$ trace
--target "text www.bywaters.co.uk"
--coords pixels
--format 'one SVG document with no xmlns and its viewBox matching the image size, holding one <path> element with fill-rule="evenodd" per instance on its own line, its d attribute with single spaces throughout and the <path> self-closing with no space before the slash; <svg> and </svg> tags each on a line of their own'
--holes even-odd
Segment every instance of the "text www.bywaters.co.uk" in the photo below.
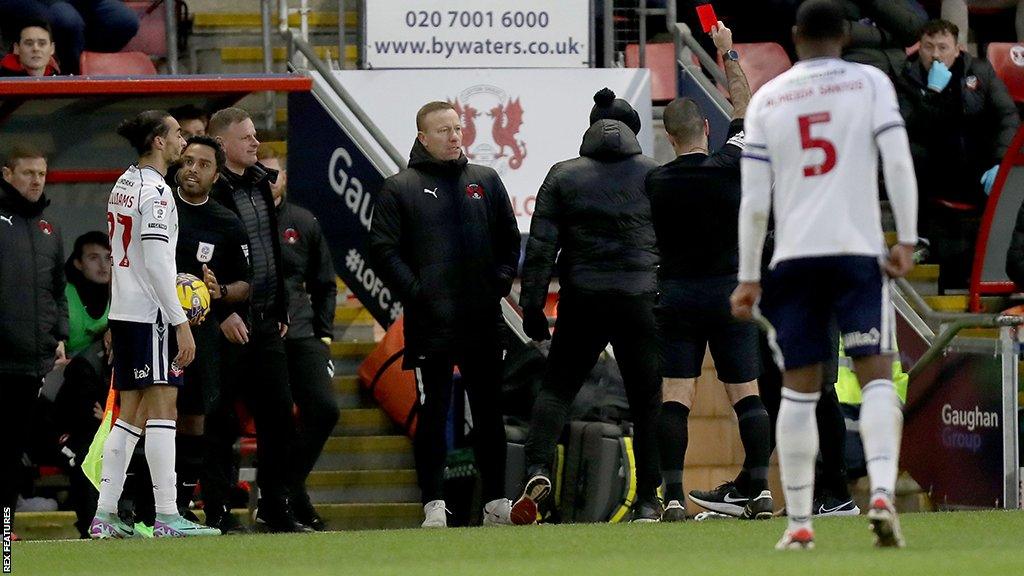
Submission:
<svg viewBox="0 0 1024 576">
<path fill-rule="evenodd" d="M 581 55 L 585 45 L 571 36 L 562 41 L 533 41 L 529 42 L 485 40 L 464 40 L 456 41 L 440 40 L 434 37 L 429 41 L 373 41 L 374 49 L 378 54 L 409 54 L 442 55 L 445 59 L 465 55 Z"/>
</svg>

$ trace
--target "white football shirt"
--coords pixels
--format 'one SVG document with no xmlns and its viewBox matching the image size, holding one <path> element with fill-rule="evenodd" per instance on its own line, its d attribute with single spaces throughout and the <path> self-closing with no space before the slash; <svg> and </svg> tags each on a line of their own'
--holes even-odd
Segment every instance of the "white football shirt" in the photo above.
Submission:
<svg viewBox="0 0 1024 576">
<path fill-rule="evenodd" d="M 775 224 L 775 249 L 771 264 L 792 258 L 831 255 L 882 255 L 885 249 L 878 194 L 878 174 L 879 138 L 888 132 L 898 132 L 905 143 L 906 138 L 894 88 L 889 79 L 879 69 L 834 58 L 819 58 L 800 62 L 762 87 L 751 99 L 745 122 L 746 140 L 743 169 L 751 174 L 744 178 L 744 196 L 774 187 L 772 194 Z M 760 265 L 760 247 L 755 258 L 749 246 L 741 246 L 741 280 L 756 279 Z M 901 241 L 916 241 L 916 223 L 907 222 L 902 209 L 896 221 Z M 916 186 L 901 180 L 899 190 L 889 190 L 890 196 L 900 194 L 899 204 L 906 205 L 905 196 L 911 194 L 916 207 Z M 770 167 L 770 182 L 760 182 L 756 179 L 763 166 Z"/>
<path fill-rule="evenodd" d="M 178 232 L 178 217 L 172 191 L 158 171 L 148 166 L 140 168 L 133 164 L 120 176 L 111 191 L 108 201 L 107 221 L 113 259 L 112 294 L 109 319 L 145 323 L 156 323 L 159 311 L 162 322 L 176 325 L 188 321 L 176 295 L 176 273 L 175 254 Z"/>
</svg>

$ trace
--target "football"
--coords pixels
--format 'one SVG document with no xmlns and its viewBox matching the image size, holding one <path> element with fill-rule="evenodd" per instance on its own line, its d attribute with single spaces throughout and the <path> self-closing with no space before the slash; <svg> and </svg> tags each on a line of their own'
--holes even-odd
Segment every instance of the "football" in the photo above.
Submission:
<svg viewBox="0 0 1024 576">
<path fill-rule="evenodd" d="M 198 325 L 204 320 L 210 309 L 211 298 L 207 287 L 203 281 L 193 275 L 185 273 L 179 273 L 176 278 L 176 288 L 178 299 L 191 325 Z"/>
</svg>

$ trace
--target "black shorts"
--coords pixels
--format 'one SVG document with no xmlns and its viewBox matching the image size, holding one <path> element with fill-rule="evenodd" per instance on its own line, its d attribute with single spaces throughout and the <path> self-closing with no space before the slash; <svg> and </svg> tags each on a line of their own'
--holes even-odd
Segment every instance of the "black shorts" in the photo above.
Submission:
<svg viewBox="0 0 1024 576">
<path fill-rule="evenodd" d="M 709 278 L 663 280 L 659 282 L 659 300 L 655 309 L 661 352 L 661 375 L 666 378 L 695 378 L 700 376 L 705 352 L 709 347 L 720 380 L 725 383 L 739 384 L 756 380 L 761 373 L 757 326 L 753 323 L 737 320 L 731 315 L 729 297 L 738 284 L 735 275 Z"/>
<path fill-rule="evenodd" d="M 163 322 L 158 313 L 157 323 L 142 323 L 126 321 L 110 320 L 108 326 L 111 332 L 113 357 L 114 389 L 121 391 L 140 390 L 152 385 L 168 385 L 181 387 L 183 383 L 183 372 L 173 361 L 178 351 L 173 327 Z"/>
<path fill-rule="evenodd" d="M 184 384 L 177 397 L 177 409 L 180 414 L 194 416 L 205 415 L 213 397 L 220 392 L 220 361 L 219 363 L 221 333 L 216 319 L 210 315 L 200 325 L 191 327 L 196 347 L 195 358 L 184 370 Z"/>
<path fill-rule="evenodd" d="M 892 352 L 893 309 L 889 295 L 889 283 L 882 271 L 879 258 L 874 256 L 822 256 L 787 260 L 778 263 L 765 278 L 760 305 L 762 313 L 775 329 L 777 350 L 781 353 L 782 369 L 794 369 L 824 362 L 837 355 L 829 337 L 830 323 L 834 317 L 843 340 L 846 356 L 853 358 L 869 356 Z"/>
</svg>

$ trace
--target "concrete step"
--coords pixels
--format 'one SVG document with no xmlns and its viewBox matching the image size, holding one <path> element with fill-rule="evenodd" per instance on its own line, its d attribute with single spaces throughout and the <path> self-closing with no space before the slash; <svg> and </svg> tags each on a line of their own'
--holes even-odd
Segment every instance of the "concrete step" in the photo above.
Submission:
<svg viewBox="0 0 1024 576">
<path fill-rule="evenodd" d="M 193 29 L 196 34 L 208 33 L 218 34 L 237 29 L 254 30 L 258 32 L 262 27 L 262 19 L 260 12 L 227 12 L 225 13 L 198 13 L 194 14 Z M 307 21 L 310 28 L 329 28 L 333 31 L 337 29 L 339 18 L 337 12 L 309 12 Z M 354 11 L 347 11 L 345 15 L 346 28 L 354 29 L 359 23 L 358 13 Z M 301 19 L 298 13 L 288 15 L 288 26 L 298 28 L 301 24 Z M 272 26 L 275 30 L 281 20 L 276 13 L 272 15 Z"/>
<path fill-rule="evenodd" d="M 263 59 L 263 48 L 259 46 L 225 46 L 220 49 L 220 61 L 225 64 L 232 64 L 245 63 L 262 65 Z M 319 45 L 312 47 L 319 58 L 324 59 L 328 57 L 333 61 L 338 61 L 338 46 Z M 283 63 L 287 60 L 287 49 L 283 46 L 272 47 L 272 57 L 274 62 Z M 347 63 L 355 63 L 358 53 L 357 47 L 349 44 L 346 48 L 345 59 Z"/>
<path fill-rule="evenodd" d="M 941 312 L 964 312 L 968 309 L 969 299 L 967 295 L 937 295 L 935 296 L 924 296 L 925 300 L 933 310 Z"/>
<path fill-rule="evenodd" d="M 372 326 L 375 322 L 368 310 L 361 306 L 338 306 L 335 311 L 335 325 L 349 325 L 356 324 Z"/>
<path fill-rule="evenodd" d="M 414 468 L 411 440 L 407 436 L 391 435 L 389 436 L 362 436 L 332 437 L 327 440 L 322 453 L 315 467 L 316 470 L 389 470 Z"/>
<path fill-rule="evenodd" d="M 420 494 L 414 469 L 396 470 L 319 471 L 311 473 L 306 483 L 308 493 L 315 504 L 324 503 L 419 503 Z"/>
<path fill-rule="evenodd" d="M 345 359 L 351 359 L 355 358 L 362 359 L 376 348 L 377 343 L 372 341 L 333 341 L 330 346 L 332 358 Z"/>
<path fill-rule="evenodd" d="M 341 409 L 338 422 L 332 434 L 337 437 L 354 436 L 385 436 L 399 432 L 389 417 L 380 408 L 374 407 L 364 408 L 345 408 Z"/>
<path fill-rule="evenodd" d="M 937 282 L 939 277 L 940 267 L 936 264 L 917 264 L 914 268 L 907 276 L 907 279 L 912 282 Z"/>
<path fill-rule="evenodd" d="M 358 381 L 358 377 L 354 374 L 338 374 L 333 379 L 333 385 L 336 399 L 341 409 L 371 408 L 376 408 L 377 404 L 367 393 L 361 390 Z"/>
</svg>

